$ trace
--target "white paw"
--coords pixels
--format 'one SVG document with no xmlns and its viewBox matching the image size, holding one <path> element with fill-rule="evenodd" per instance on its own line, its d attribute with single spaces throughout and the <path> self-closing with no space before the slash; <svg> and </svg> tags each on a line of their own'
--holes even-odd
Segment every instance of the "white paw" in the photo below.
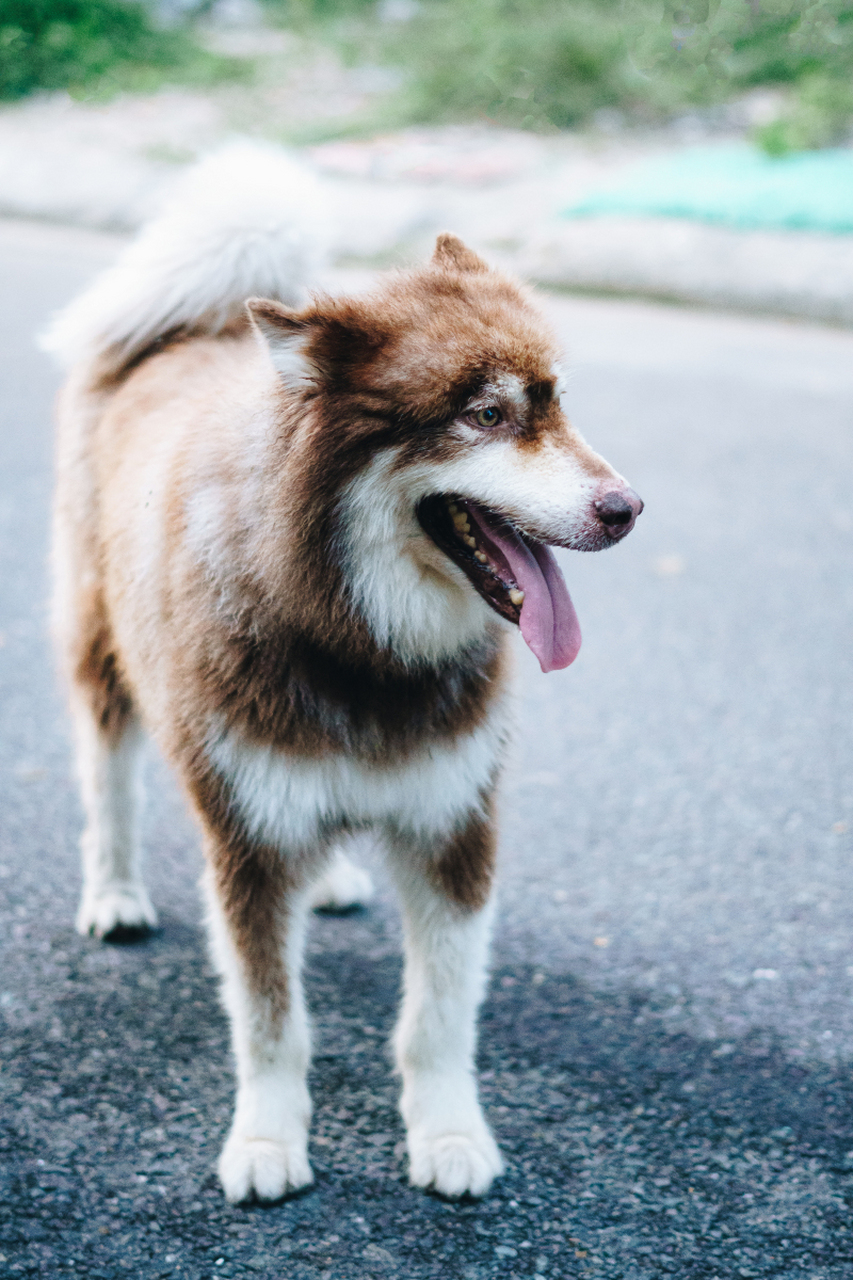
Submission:
<svg viewBox="0 0 853 1280">
<path fill-rule="evenodd" d="M 309 899 L 312 908 L 324 908 L 334 910 L 344 910 L 370 901 L 374 894 L 373 882 L 369 874 L 354 864 L 343 853 L 338 853 L 312 888 Z"/>
<path fill-rule="evenodd" d="M 76 929 L 83 935 L 93 934 L 99 938 L 120 938 L 122 934 L 130 937 L 143 934 L 157 925 L 157 915 L 146 890 L 142 884 L 113 885 L 96 892 L 85 891 L 76 918 Z"/>
<path fill-rule="evenodd" d="M 286 1142 L 260 1138 L 250 1139 L 231 1133 L 219 1159 L 218 1172 L 226 1197 L 230 1203 L 239 1203 L 255 1198 L 261 1201 L 274 1201 L 313 1182 L 313 1175 L 308 1158 L 305 1138 Z"/>
<path fill-rule="evenodd" d="M 415 1186 L 433 1189 L 446 1196 L 457 1197 L 467 1193 L 473 1196 L 482 1196 L 487 1192 L 493 1180 L 503 1172 L 504 1164 L 495 1140 L 485 1127 L 475 1133 L 448 1133 L 432 1136 L 410 1135 L 408 1141 L 410 1164 L 410 1182 Z"/>
</svg>

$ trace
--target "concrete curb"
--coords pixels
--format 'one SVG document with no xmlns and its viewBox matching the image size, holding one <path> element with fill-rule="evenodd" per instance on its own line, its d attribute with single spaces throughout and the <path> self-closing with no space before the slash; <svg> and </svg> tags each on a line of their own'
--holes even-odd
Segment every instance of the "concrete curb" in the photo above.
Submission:
<svg viewBox="0 0 853 1280">
<path fill-rule="evenodd" d="M 480 127 L 414 130 L 364 142 L 335 142 L 304 151 L 302 157 L 324 177 L 338 219 L 332 257 L 339 263 L 377 266 L 415 261 L 428 252 L 437 231 L 453 229 L 492 260 L 531 281 L 553 288 L 670 299 L 684 303 L 853 325 L 853 236 L 777 231 L 739 231 L 686 220 L 605 216 L 565 221 L 555 213 L 643 156 L 675 151 L 686 142 L 670 135 L 607 139 L 565 135 L 550 139 Z M 125 99 L 95 107 L 55 96 L 0 110 L 0 216 L 44 220 L 92 230 L 128 233 L 149 217 L 188 162 L 233 134 L 213 99 L 179 90 L 149 98 Z"/>
<path fill-rule="evenodd" d="M 513 263 L 516 271 L 537 283 L 569 289 L 673 299 L 680 302 L 853 325 L 853 237 L 793 232 L 738 231 L 679 219 L 636 219 L 609 217 L 572 222 L 534 234 Z"/>
</svg>

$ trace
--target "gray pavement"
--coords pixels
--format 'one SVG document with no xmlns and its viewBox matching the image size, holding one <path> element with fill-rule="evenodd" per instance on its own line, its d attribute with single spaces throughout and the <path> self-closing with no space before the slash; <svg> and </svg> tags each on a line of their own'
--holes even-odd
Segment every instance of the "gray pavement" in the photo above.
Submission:
<svg viewBox="0 0 853 1280">
<path fill-rule="evenodd" d="M 510 1165 L 484 1203 L 451 1204 L 408 1190 L 385 1041 L 392 1024 L 399 980 L 398 925 L 386 884 L 368 913 L 316 920 L 309 956 L 309 990 L 316 1026 L 314 1190 L 270 1209 L 225 1206 L 211 1172 L 232 1096 L 226 1032 L 206 958 L 195 884 L 200 867 L 196 838 L 162 766 L 150 762 L 150 883 L 164 926 L 146 945 L 107 948 L 74 935 L 78 812 L 63 712 L 46 639 L 45 572 L 54 372 L 32 345 L 32 332 L 112 254 L 115 242 L 82 232 L 0 223 L 0 696 L 4 712 L 0 753 L 0 1088 L 0 1275 L 256 1276 L 308 1280 L 534 1277 L 766 1277 L 841 1280 L 853 1274 L 849 1205 L 853 1199 L 853 957 L 849 943 L 853 880 L 853 565 L 853 334 L 825 328 L 644 304 L 547 298 L 573 366 L 569 403 L 577 425 L 643 495 L 647 509 L 629 541 L 606 556 L 566 556 L 566 571 L 586 640 L 576 666 L 544 678 L 525 649 L 518 649 L 518 739 L 504 792 L 501 908 L 482 1034 L 484 1097 Z"/>
</svg>

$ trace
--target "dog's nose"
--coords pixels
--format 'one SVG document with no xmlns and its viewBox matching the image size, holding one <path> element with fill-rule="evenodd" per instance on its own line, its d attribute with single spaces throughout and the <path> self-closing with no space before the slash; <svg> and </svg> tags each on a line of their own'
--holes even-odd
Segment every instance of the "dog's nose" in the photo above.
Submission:
<svg viewBox="0 0 853 1280">
<path fill-rule="evenodd" d="M 609 536 L 615 538 L 623 537 L 632 527 L 638 515 L 643 511 L 644 503 L 630 487 L 606 493 L 593 503 L 598 518 L 605 526 Z"/>
</svg>

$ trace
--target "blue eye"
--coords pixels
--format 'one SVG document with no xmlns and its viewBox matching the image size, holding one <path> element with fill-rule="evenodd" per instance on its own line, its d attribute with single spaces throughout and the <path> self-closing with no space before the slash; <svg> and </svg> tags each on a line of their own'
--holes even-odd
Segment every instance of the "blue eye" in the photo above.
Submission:
<svg viewBox="0 0 853 1280">
<path fill-rule="evenodd" d="M 495 406 L 490 406 L 478 411 L 475 415 L 475 420 L 480 426 L 488 428 L 493 427 L 502 420 L 502 416 L 499 410 Z"/>
</svg>

